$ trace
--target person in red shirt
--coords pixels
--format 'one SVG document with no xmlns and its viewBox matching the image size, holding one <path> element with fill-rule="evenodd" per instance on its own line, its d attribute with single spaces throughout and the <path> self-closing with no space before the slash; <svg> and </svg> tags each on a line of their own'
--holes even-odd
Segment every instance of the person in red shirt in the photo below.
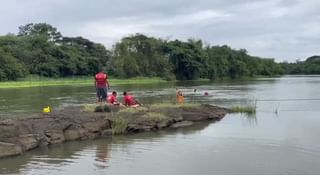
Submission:
<svg viewBox="0 0 320 175">
<path fill-rule="evenodd" d="M 124 103 L 122 103 L 126 106 L 131 107 L 138 107 L 142 105 L 139 101 L 136 100 L 133 96 L 128 94 L 127 92 L 123 92 L 124 99 Z"/>
<path fill-rule="evenodd" d="M 97 98 L 97 102 L 101 102 L 106 101 L 107 93 L 107 88 L 109 89 L 110 87 L 109 86 L 108 79 L 107 81 L 108 77 L 107 74 L 101 71 L 102 72 L 97 73 L 95 76 L 95 83 Z"/>
<path fill-rule="evenodd" d="M 107 100 L 109 104 L 116 105 L 121 105 L 117 100 L 117 92 L 113 91 L 111 95 L 108 96 Z"/>
</svg>

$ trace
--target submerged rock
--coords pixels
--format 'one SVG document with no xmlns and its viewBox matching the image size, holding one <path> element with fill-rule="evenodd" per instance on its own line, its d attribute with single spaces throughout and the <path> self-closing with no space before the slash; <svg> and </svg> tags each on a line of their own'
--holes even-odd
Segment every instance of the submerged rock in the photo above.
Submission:
<svg viewBox="0 0 320 175">
<path fill-rule="evenodd" d="M 183 127 L 190 126 L 194 124 L 194 122 L 190 121 L 180 121 L 182 122 L 175 123 L 169 127 L 174 128 L 178 128 Z"/>
<path fill-rule="evenodd" d="M 23 151 L 20 145 L 12 143 L 0 142 L 0 157 L 10 156 L 14 155 L 18 155 L 22 153 Z"/>
</svg>

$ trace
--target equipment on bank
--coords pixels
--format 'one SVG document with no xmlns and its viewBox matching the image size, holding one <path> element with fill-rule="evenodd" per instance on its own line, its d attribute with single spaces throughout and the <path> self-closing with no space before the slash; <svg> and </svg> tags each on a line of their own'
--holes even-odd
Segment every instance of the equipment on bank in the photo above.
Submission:
<svg viewBox="0 0 320 175">
<path fill-rule="evenodd" d="M 51 108 L 48 106 L 44 108 L 43 109 L 43 113 L 50 113 L 51 112 Z"/>
</svg>

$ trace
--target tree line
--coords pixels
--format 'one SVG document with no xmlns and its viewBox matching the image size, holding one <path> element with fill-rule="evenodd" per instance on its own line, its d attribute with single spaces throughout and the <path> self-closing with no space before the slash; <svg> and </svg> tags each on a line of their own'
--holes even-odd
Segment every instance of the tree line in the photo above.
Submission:
<svg viewBox="0 0 320 175">
<path fill-rule="evenodd" d="M 284 73 L 289 74 L 320 74 L 320 56 L 316 56 L 316 55 L 308 58 L 304 61 L 298 61 L 294 63 L 290 63 L 284 62 L 286 63 L 281 63 Z"/>
<path fill-rule="evenodd" d="M 173 40 L 175 41 L 169 41 L 147 36 L 141 34 L 137 34 L 129 37 L 124 37 L 120 42 L 116 43 L 110 59 L 109 69 L 114 75 L 122 77 L 147 76 L 158 76 L 166 79 L 191 80 L 201 78 L 218 79 L 222 79 L 226 77 L 235 78 L 239 78 L 247 76 L 266 75 L 266 76 L 279 75 L 283 73 L 283 70 L 280 64 L 275 63 L 273 59 L 264 59 L 248 55 L 246 50 L 242 49 L 238 50 L 233 49 L 228 46 L 205 46 L 201 40 L 190 39 L 187 41 Z"/>
<path fill-rule="evenodd" d="M 192 80 L 201 78 L 216 79 L 222 79 L 226 77 L 237 78 L 260 75 L 273 76 L 293 71 L 295 65 L 281 63 L 283 64 L 276 63 L 273 59 L 269 59 L 251 56 L 243 49 L 237 50 L 225 45 L 221 46 L 214 46 L 206 45 L 200 40 L 190 39 L 186 41 L 176 40 L 164 40 L 160 38 L 151 37 L 141 34 L 137 34 L 122 38 L 112 49 L 108 50 L 102 44 L 96 43 L 82 37 L 68 37 L 64 36 L 54 27 L 49 24 L 43 23 L 34 24 L 20 25 L 18 34 L 8 34 L 4 36 L 0 36 L 0 81 L 9 80 L 14 80 L 25 77 L 31 74 L 48 77 L 86 76 L 90 76 L 102 69 L 106 70 L 109 75 L 121 78 L 128 78 L 140 76 L 145 77 L 161 77 L 168 80 Z M 320 70 L 319 66 L 316 66 L 315 70 Z M 305 69 L 310 69 L 305 64 Z"/>
</svg>

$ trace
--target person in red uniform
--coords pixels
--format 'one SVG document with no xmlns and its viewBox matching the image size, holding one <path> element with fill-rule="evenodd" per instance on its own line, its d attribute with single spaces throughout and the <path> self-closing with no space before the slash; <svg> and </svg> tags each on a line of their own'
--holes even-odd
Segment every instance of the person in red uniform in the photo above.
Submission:
<svg viewBox="0 0 320 175">
<path fill-rule="evenodd" d="M 117 100 L 117 92 L 113 91 L 111 95 L 108 96 L 107 100 L 109 104 L 116 105 L 121 105 Z"/>
<path fill-rule="evenodd" d="M 97 102 L 101 102 L 106 101 L 107 93 L 107 87 L 109 90 L 109 84 L 107 78 L 108 80 L 108 75 L 105 73 L 101 71 L 102 72 L 97 73 L 95 76 L 95 83 L 97 98 Z"/>
<path fill-rule="evenodd" d="M 142 105 L 139 101 L 136 100 L 133 96 L 128 94 L 127 92 L 123 92 L 124 99 L 124 103 L 122 103 L 126 106 L 131 107 L 138 107 Z"/>
</svg>

